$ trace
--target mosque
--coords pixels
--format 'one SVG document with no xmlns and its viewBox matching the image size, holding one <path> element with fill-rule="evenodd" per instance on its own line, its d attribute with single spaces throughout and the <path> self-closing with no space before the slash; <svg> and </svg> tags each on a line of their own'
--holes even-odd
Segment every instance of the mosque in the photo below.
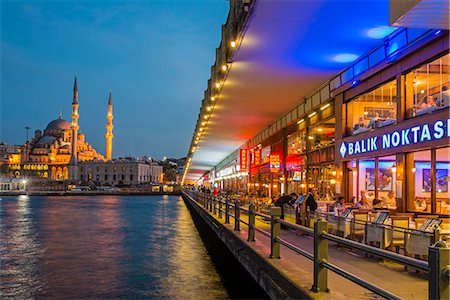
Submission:
<svg viewBox="0 0 450 300">
<path fill-rule="evenodd" d="M 85 135 L 79 131 L 79 126 L 78 121 L 79 117 L 78 108 L 79 108 L 77 79 L 75 78 L 73 94 L 71 122 L 63 119 L 61 113 L 58 119 L 51 121 L 47 126 L 44 131 L 36 130 L 33 138 L 26 142 L 20 149 L 19 153 L 10 154 L 7 162 L 10 173 L 16 177 L 28 177 L 62 181 L 66 180 L 75 181 L 79 179 L 78 164 L 85 161 L 100 162 L 110 161 L 112 158 L 112 142 L 113 136 L 112 132 L 113 126 L 112 95 L 110 91 L 106 117 L 107 121 L 106 128 L 106 157 L 97 152 L 85 139 Z"/>
</svg>

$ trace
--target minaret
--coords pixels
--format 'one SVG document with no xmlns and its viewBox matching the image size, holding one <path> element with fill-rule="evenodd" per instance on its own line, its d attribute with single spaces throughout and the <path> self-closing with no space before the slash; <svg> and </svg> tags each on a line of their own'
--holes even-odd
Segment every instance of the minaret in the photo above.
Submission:
<svg viewBox="0 0 450 300">
<path fill-rule="evenodd" d="M 72 113 L 71 118 L 72 116 L 71 130 L 72 128 L 72 146 L 71 161 L 70 159 L 71 164 L 76 165 L 78 156 L 77 139 L 79 126 L 78 123 L 79 116 L 78 111 L 79 104 L 78 103 L 78 94 L 77 79 L 75 76 L 74 88 L 73 92 Z"/>
<path fill-rule="evenodd" d="M 108 107 L 108 111 L 106 116 L 107 122 L 105 139 L 106 137 L 106 160 L 111 160 L 112 158 L 112 144 L 113 136 L 112 129 L 113 131 L 113 126 L 112 122 L 114 117 L 113 114 L 112 98 L 112 94 L 110 90 L 109 96 Z"/>
</svg>

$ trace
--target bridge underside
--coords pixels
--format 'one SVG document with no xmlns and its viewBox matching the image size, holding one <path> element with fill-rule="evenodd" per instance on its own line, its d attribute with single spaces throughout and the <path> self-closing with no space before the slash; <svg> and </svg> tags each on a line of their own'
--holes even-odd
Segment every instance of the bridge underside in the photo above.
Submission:
<svg viewBox="0 0 450 300">
<path fill-rule="evenodd" d="M 243 39 L 236 50 L 226 79 L 205 131 L 193 157 L 191 166 L 186 175 L 186 182 L 197 180 L 204 174 L 291 108 L 338 72 L 342 70 L 358 57 L 367 52 L 382 42 L 384 37 L 395 29 L 387 26 L 389 22 L 389 0 L 347 1 L 324 0 L 282 1 L 258 0 L 250 13 Z"/>
</svg>

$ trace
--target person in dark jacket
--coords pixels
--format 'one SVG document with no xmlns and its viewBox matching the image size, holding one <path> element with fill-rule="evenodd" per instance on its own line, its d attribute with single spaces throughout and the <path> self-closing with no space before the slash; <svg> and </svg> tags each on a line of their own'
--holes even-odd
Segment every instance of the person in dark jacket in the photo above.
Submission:
<svg viewBox="0 0 450 300">
<path fill-rule="evenodd" d="M 310 188 L 305 201 L 306 209 L 308 212 L 308 207 L 310 212 L 315 212 L 318 206 L 316 200 L 316 193 L 315 189 L 311 188 Z"/>
<path fill-rule="evenodd" d="M 283 219 L 284 219 L 284 204 L 292 205 L 291 204 L 297 199 L 297 195 L 296 193 L 292 193 L 289 195 L 284 195 L 278 198 L 274 203 L 275 206 L 281 207 L 281 214 L 280 218 Z"/>
</svg>

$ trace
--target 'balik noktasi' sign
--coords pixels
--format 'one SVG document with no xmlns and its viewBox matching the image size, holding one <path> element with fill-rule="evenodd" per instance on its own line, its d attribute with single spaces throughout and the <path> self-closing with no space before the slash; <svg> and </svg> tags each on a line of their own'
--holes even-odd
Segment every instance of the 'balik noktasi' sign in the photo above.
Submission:
<svg viewBox="0 0 450 300">
<path fill-rule="evenodd" d="M 438 120 L 431 124 L 425 124 L 392 131 L 379 136 L 375 136 L 352 142 L 342 142 L 339 150 L 343 158 L 353 155 L 399 147 L 404 146 L 418 144 L 429 141 L 438 140 L 446 137 L 450 137 L 450 119 L 445 120 Z"/>
</svg>

